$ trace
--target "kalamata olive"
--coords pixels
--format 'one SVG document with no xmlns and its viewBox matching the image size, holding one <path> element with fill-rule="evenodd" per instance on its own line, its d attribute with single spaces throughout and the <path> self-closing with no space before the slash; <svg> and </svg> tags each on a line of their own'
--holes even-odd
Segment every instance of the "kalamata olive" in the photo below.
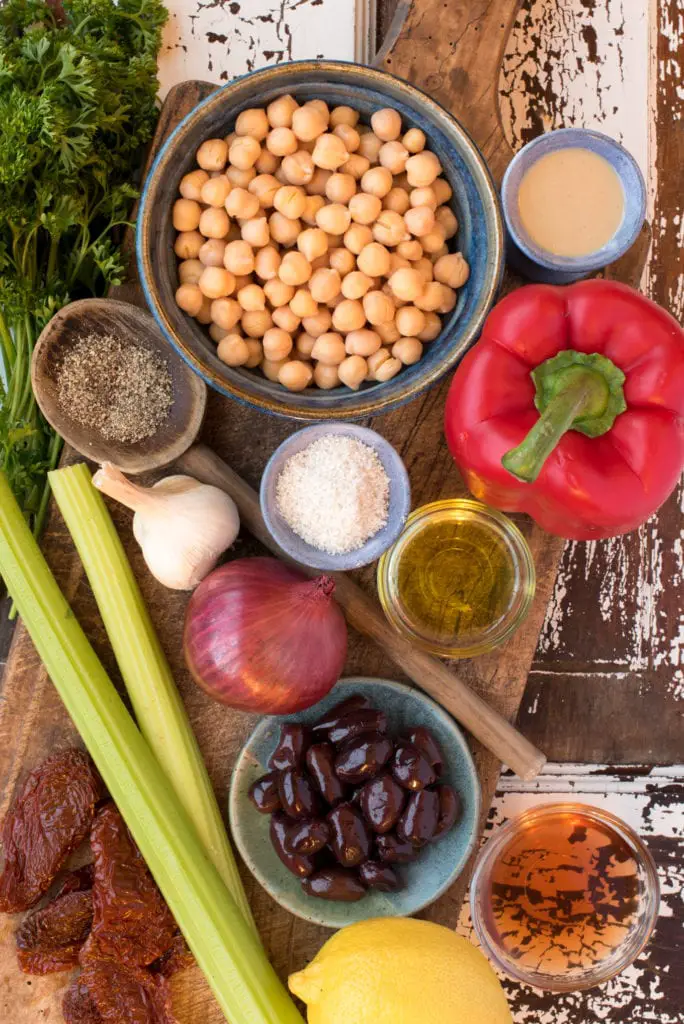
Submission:
<svg viewBox="0 0 684 1024">
<path fill-rule="evenodd" d="M 306 763 L 314 783 L 325 801 L 332 806 L 344 799 L 345 793 L 344 787 L 336 775 L 334 767 L 335 759 L 335 751 L 330 743 L 323 742 L 312 745 L 306 752 Z"/>
<path fill-rule="evenodd" d="M 413 791 L 418 791 L 436 782 L 436 773 L 425 756 L 419 749 L 409 744 L 400 743 L 396 748 L 391 764 L 391 770 L 395 779 L 403 788 Z"/>
<path fill-rule="evenodd" d="M 287 835 L 286 842 L 287 847 L 293 853 L 298 854 L 312 855 L 318 852 L 329 842 L 331 835 L 330 827 L 326 821 L 319 819 L 305 819 L 291 826 Z"/>
<path fill-rule="evenodd" d="M 381 861 L 388 863 L 404 863 L 413 860 L 416 856 L 418 851 L 413 845 L 406 841 L 399 839 L 393 832 L 388 834 L 376 836 L 376 846 L 378 855 Z"/>
<path fill-rule="evenodd" d="M 435 788 L 439 801 L 439 812 L 437 825 L 432 839 L 437 839 L 449 831 L 460 818 L 462 814 L 463 808 L 461 797 L 453 788 L 447 785 L 440 785 Z"/>
<path fill-rule="evenodd" d="M 366 891 L 355 871 L 338 867 L 327 867 L 304 879 L 302 883 L 303 890 L 309 895 L 323 899 L 348 902 L 358 901 L 365 895 Z"/>
<path fill-rule="evenodd" d="M 340 703 L 331 709 L 314 724 L 313 729 L 316 731 L 326 731 L 337 725 L 340 719 L 349 712 L 370 707 L 370 703 L 368 699 L 362 695 L 358 694 L 350 697 Z"/>
<path fill-rule="evenodd" d="M 419 749 L 422 752 L 434 769 L 438 778 L 441 775 L 444 767 L 444 758 L 440 747 L 433 735 L 427 728 L 420 726 L 415 728 L 408 734 L 408 742 Z"/>
<path fill-rule="evenodd" d="M 390 831 L 398 820 L 403 808 L 405 799 L 405 792 L 397 783 L 390 774 L 385 773 L 371 780 L 364 785 L 360 793 L 360 805 L 364 816 L 373 830 L 378 833 L 385 833 Z"/>
<path fill-rule="evenodd" d="M 337 724 L 329 729 L 328 734 L 329 741 L 336 745 L 340 745 L 365 733 L 385 733 L 387 729 L 387 719 L 384 712 L 372 709 L 363 709 L 350 712 L 342 717 Z"/>
<path fill-rule="evenodd" d="M 416 846 L 422 846 L 432 838 L 435 832 L 438 822 L 440 802 L 437 792 L 431 789 L 424 789 L 411 794 L 397 825 L 397 834 L 400 839 L 404 839 Z"/>
<path fill-rule="evenodd" d="M 315 817 L 319 806 L 319 802 L 309 778 L 302 773 L 292 769 L 288 769 L 280 773 L 278 781 L 278 786 L 281 805 L 284 812 L 291 818 L 308 818 Z"/>
<path fill-rule="evenodd" d="M 392 892 L 403 888 L 403 883 L 391 867 L 386 864 L 371 860 L 368 860 L 359 866 L 359 876 L 362 882 L 365 886 L 387 892 Z"/>
<path fill-rule="evenodd" d="M 287 835 L 292 824 L 282 812 L 277 812 L 271 817 L 270 828 L 270 836 L 272 844 L 278 856 L 289 871 L 301 878 L 306 878 L 314 871 L 314 862 L 312 858 L 304 854 L 291 853 L 287 846 Z"/>
<path fill-rule="evenodd" d="M 250 788 L 248 796 L 255 808 L 261 813 L 268 814 L 272 813 L 281 809 L 281 805 L 278 786 L 278 777 L 276 772 L 270 772 L 257 780 Z"/>
<path fill-rule="evenodd" d="M 339 863 L 344 867 L 354 867 L 361 863 L 368 858 L 370 850 L 370 837 L 362 815 L 358 808 L 349 802 L 338 804 L 329 814 L 327 820 L 330 826 L 331 832 L 330 845 Z"/>
<path fill-rule="evenodd" d="M 386 736 L 376 733 L 374 734 L 365 734 L 350 741 L 342 747 L 335 761 L 335 771 L 339 779 L 344 782 L 355 783 L 360 783 L 374 777 L 388 761 L 392 754 L 392 744 Z"/>
<path fill-rule="evenodd" d="M 287 724 L 282 727 L 279 742 L 270 759 L 269 764 L 270 768 L 282 771 L 291 768 L 300 768 L 307 742 L 307 730 L 299 724 Z"/>
</svg>

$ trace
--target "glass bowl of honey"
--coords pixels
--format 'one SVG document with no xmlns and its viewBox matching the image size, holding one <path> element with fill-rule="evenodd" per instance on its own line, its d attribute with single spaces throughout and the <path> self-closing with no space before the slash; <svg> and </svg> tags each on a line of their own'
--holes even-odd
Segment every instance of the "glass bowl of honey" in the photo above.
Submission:
<svg viewBox="0 0 684 1024">
<path fill-rule="evenodd" d="M 421 506 L 409 516 L 404 530 L 393 546 L 384 553 L 378 564 L 377 579 L 379 597 L 387 619 L 395 628 L 420 648 L 441 657 L 464 658 L 485 653 L 502 643 L 517 629 L 529 609 L 535 590 L 535 571 L 532 555 L 524 536 L 513 522 L 500 512 L 472 499 L 447 499 Z"/>
<path fill-rule="evenodd" d="M 567 803 L 544 805 L 528 810 L 496 831 L 481 849 L 469 890 L 472 923 L 483 950 L 498 968 L 515 980 L 547 991 L 562 992 L 578 991 L 603 984 L 629 966 L 643 950 L 654 929 L 660 898 L 658 876 L 654 861 L 641 839 L 624 821 L 599 808 L 581 804 Z"/>
</svg>

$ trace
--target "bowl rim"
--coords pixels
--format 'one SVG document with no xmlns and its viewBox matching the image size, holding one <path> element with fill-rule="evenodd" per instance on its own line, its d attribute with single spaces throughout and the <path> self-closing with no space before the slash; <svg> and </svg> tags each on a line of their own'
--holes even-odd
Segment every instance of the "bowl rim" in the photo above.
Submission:
<svg viewBox="0 0 684 1024">
<path fill-rule="evenodd" d="M 379 559 L 396 541 L 404 529 L 410 512 L 411 496 L 410 480 L 404 462 L 396 448 L 378 432 L 362 425 L 331 420 L 309 425 L 298 430 L 282 441 L 269 458 L 262 474 L 259 492 L 261 511 L 267 528 L 278 545 L 291 557 L 311 568 L 329 571 L 347 571 L 365 566 Z M 276 463 L 293 445 L 298 444 L 304 436 L 313 435 L 311 443 L 327 433 L 352 436 L 372 447 L 387 453 L 388 460 L 394 467 L 397 478 L 393 496 L 390 480 L 390 497 L 388 509 L 388 522 L 393 506 L 398 513 L 397 523 L 387 535 L 385 547 L 380 551 L 374 550 L 374 542 L 385 527 L 372 536 L 359 548 L 344 554 L 332 554 L 315 548 L 299 537 L 289 526 L 281 524 L 267 497 L 267 490 L 276 470 Z M 297 538 L 296 544 L 303 546 L 304 552 L 292 546 L 292 538 Z"/>
<path fill-rule="evenodd" d="M 316 421 L 328 419 L 353 420 L 388 412 L 423 394 L 454 368 L 477 339 L 500 288 L 505 267 L 505 226 L 500 197 L 490 170 L 476 142 L 462 123 L 444 106 L 417 86 L 385 70 L 350 61 L 332 60 L 301 60 L 270 65 L 237 78 L 224 86 L 218 87 L 187 114 L 164 141 L 147 174 L 140 197 L 136 222 L 135 244 L 138 275 L 147 306 L 168 342 L 202 379 L 215 390 L 243 405 L 295 420 Z M 190 124 L 203 117 L 208 108 L 219 105 L 227 92 L 246 79 L 253 79 L 256 87 L 261 79 L 278 78 L 294 72 L 323 73 L 328 70 L 344 73 L 350 69 L 365 76 L 371 84 L 392 80 L 407 97 L 418 96 L 425 107 L 448 119 L 464 140 L 477 167 L 493 216 L 493 246 L 486 259 L 492 275 L 489 284 L 485 287 L 457 352 L 450 353 L 424 377 L 414 382 L 407 378 L 404 391 L 393 397 L 383 397 L 385 390 L 381 388 L 344 394 L 345 404 L 341 407 L 298 407 L 288 405 L 275 394 L 255 396 L 243 389 L 239 382 L 218 376 L 205 359 L 194 352 L 171 323 L 153 289 L 147 223 L 150 218 L 151 194 L 177 139 Z"/>
<path fill-rule="evenodd" d="M 341 702 L 344 698 L 344 691 L 360 684 L 382 687 L 403 694 L 409 694 L 428 706 L 450 731 L 472 785 L 473 825 L 462 855 L 451 867 L 444 881 L 427 896 L 420 899 L 410 911 L 411 916 L 423 910 L 442 896 L 455 882 L 464 870 L 479 841 L 482 806 L 482 789 L 476 765 L 464 732 L 451 714 L 418 687 L 380 677 L 362 676 L 347 676 L 340 679 L 330 693 L 339 693 Z M 235 828 L 236 812 L 242 773 L 236 769 L 249 757 L 248 748 L 256 737 L 273 725 L 279 726 L 299 717 L 304 711 L 290 715 L 273 715 L 261 717 L 250 733 L 237 756 L 232 774 L 228 798 L 228 812 L 231 836 L 246 867 L 261 886 L 279 905 L 295 916 L 310 923 L 336 928 L 343 927 L 348 923 L 335 916 L 336 902 L 316 899 L 312 911 L 306 914 L 284 902 L 269 878 L 255 868 L 240 828 Z M 385 916 L 401 916 L 394 914 Z"/>
</svg>

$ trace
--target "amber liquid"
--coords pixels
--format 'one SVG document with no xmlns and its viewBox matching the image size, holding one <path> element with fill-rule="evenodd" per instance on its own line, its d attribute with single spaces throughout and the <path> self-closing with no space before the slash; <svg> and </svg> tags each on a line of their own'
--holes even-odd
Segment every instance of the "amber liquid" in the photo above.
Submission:
<svg viewBox="0 0 684 1024">
<path fill-rule="evenodd" d="M 523 826 L 501 853 L 491 872 L 488 915 L 490 933 L 507 958 L 515 961 L 521 971 L 552 975 L 579 974 L 599 966 L 623 943 L 639 919 L 642 885 L 639 867 L 623 838 L 607 825 L 572 809 L 551 819 Z"/>
</svg>

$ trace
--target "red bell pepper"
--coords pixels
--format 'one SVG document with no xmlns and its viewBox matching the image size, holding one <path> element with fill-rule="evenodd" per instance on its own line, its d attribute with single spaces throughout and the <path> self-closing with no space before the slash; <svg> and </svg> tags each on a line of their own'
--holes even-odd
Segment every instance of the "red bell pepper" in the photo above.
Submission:
<svg viewBox="0 0 684 1024">
<path fill-rule="evenodd" d="M 581 541 L 626 533 L 643 523 L 671 494 L 684 467 L 684 332 L 669 314 L 627 286 L 604 280 L 591 280 L 564 287 L 531 284 L 508 295 L 489 314 L 480 339 L 462 361 L 454 377 L 446 403 L 445 426 L 448 445 L 473 495 L 502 510 L 527 512 L 548 532 Z"/>
</svg>

